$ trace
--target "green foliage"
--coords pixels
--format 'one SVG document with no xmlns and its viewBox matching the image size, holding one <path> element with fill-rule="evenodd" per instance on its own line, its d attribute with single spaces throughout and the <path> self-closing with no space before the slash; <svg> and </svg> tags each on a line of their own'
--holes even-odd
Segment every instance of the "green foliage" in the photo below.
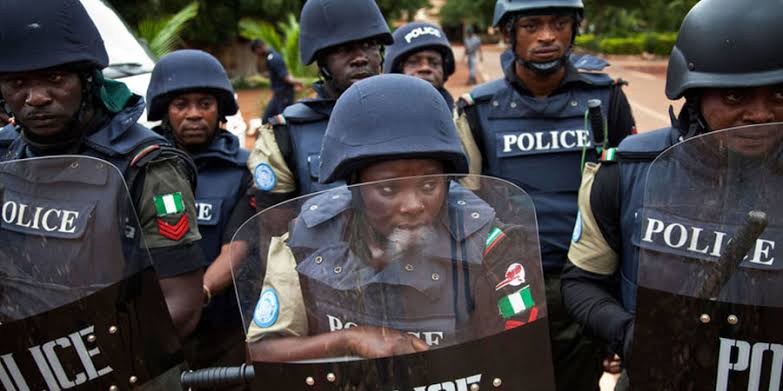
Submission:
<svg viewBox="0 0 783 391">
<path fill-rule="evenodd" d="M 313 79 L 317 77 L 317 71 L 314 66 L 307 66 L 302 63 L 299 53 L 298 44 L 300 29 L 299 24 L 293 14 L 289 14 L 286 22 L 282 22 L 278 24 L 277 28 L 269 23 L 264 21 L 244 18 L 239 21 L 239 32 L 241 36 L 249 40 L 260 39 L 269 44 L 272 48 L 280 53 L 287 65 L 289 72 L 295 77 L 301 79 Z"/>
<path fill-rule="evenodd" d="M 668 56 L 671 52 L 672 48 L 676 42 L 677 33 L 639 33 L 632 36 L 623 37 L 598 38 L 590 33 L 576 38 L 576 45 L 589 50 L 598 51 L 607 54 L 640 54 L 645 52 L 663 56 Z"/>
<path fill-rule="evenodd" d="M 606 38 L 601 40 L 598 46 L 600 51 L 606 54 L 640 54 L 644 51 L 645 41 L 643 36 L 638 36 L 634 37 Z"/>
<path fill-rule="evenodd" d="M 484 30 L 491 25 L 494 12 L 495 0 L 448 0 L 440 11 L 441 24 L 445 27 L 458 28 L 467 25 L 472 25 L 477 26 L 480 30 Z"/>
<path fill-rule="evenodd" d="M 673 47 L 676 43 L 677 37 L 677 33 L 672 32 L 668 33 L 648 33 L 645 37 L 645 51 L 649 53 L 665 56 L 668 56 L 671 52 Z"/>
<path fill-rule="evenodd" d="M 429 6 L 429 0 L 376 0 L 377 3 L 386 20 L 390 22 L 402 18 L 406 19 L 408 21 L 412 21 L 416 11 L 421 8 L 425 8 Z"/>
<path fill-rule="evenodd" d="M 576 37 L 575 45 L 582 48 L 593 51 L 599 51 L 599 42 L 600 42 L 594 34 L 583 34 Z"/>
<path fill-rule="evenodd" d="M 153 19 L 145 19 L 140 22 L 138 26 L 138 30 L 139 36 L 147 42 L 151 51 L 158 58 L 174 50 L 181 45 L 182 39 L 182 32 L 186 24 L 198 15 L 199 5 L 198 1 L 193 1 L 178 12 L 176 14 Z"/>
</svg>

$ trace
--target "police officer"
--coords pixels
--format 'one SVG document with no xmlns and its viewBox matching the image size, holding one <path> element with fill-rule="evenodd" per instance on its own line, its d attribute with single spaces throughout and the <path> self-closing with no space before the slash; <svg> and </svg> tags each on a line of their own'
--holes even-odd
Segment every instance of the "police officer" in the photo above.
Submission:
<svg viewBox="0 0 783 391">
<path fill-rule="evenodd" d="M 265 42 L 261 40 L 255 40 L 251 42 L 251 51 L 258 56 L 264 58 L 269 75 L 270 83 L 273 94 L 272 98 L 267 105 L 261 118 L 262 122 L 266 123 L 269 118 L 282 112 L 288 106 L 294 103 L 294 95 L 295 89 L 302 89 L 302 83 L 294 79 L 289 73 L 284 60 L 282 56 Z"/>
<path fill-rule="evenodd" d="M 508 62 L 502 79 L 483 84 L 461 98 L 457 105 L 462 110 L 457 125 L 473 136 L 482 155 L 481 172 L 509 180 L 527 191 L 535 202 L 539 225 L 542 259 L 547 285 L 547 299 L 558 390 L 595 389 L 601 374 L 599 348 L 581 335 L 578 325 L 569 319 L 560 300 L 560 272 L 565 261 L 570 236 L 577 213 L 577 197 L 583 160 L 594 161 L 599 157 L 596 142 L 604 139 L 613 146 L 633 131 L 634 122 L 629 105 L 619 83 L 603 73 L 588 71 L 569 58 L 584 10 L 582 0 L 498 0 L 493 25 L 502 28 L 513 49 L 514 61 Z M 600 130 L 590 129 L 584 121 L 588 100 L 601 100 L 602 113 L 608 124 L 608 137 Z M 584 61 L 593 64 L 601 61 Z"/>
<path fill-rule="evenodd" d="M 3 161 L 68 154 L 78 154 L 104 159 L 123 171 L 133 198 L 143 232 L 157 271 L 170 314 L 181 336 L 189 335 L 197 324 L 201 310 L 201 284 L 205 259 L 197 243 L 200 237 L 196 220 L 196 211 L 192 188 L 195 184 L 195 171 L 191 159 L 169 146 L 165 139 L 135 123 L 144 110 L 144 99 L 131 93 L 124 84 L 103 78 L 101 69 L 108 65 L 108 57 L 100 34 L 80 2 L 56 0 L 43 0 L 32 7 L 25 1 L 9 0 L 0 4 L 0 14 L 14 16 L 0 25 L 0 45 L 10 51 L 0 58 L 0 89 L 5 109 L 13 118 L 16 125 L 8 125 L 0 131 L 0 157 Z M 183 201 L 172 208 L 156 208 L 156 201 L 166 198 Z"/>
<path fill-rule="evenodd" d="M 382 45 L 392 44 L 392 36 L 375 0 L 310 0 L 305 3 L 300 16 L 301 30 L 299 44 L 301 58 L 304 64 L 317 63 L 322 81 L 314 86 L 318 96 L 312 99 L 306 99 L 287 108 L 282 114 L 270 119 L 268 126 L 262 128 L 248 162 L 248 167 L 255 177 L 257 208 L 260 210 L 295 196 L 321 190 L 329 187 L 318 183 L 319 152 L 323 135 L 336 99 L 355 81 L 381 73 Z"/>
<path fill-rule="evenodd" d="M 637 219 L 644 197 L 644 185 L 650 163 L 665 149 L 685 139 L 717 129 L 783 120 L 783 55 L 777 50 L 758 50 L 775 45 L 778 34 L 783 33 L 779 20 L 783 15 L 783 9 L 776 0 L 754 2 L 755 13 L 746 12 L 744 4 L 726 0 L 702 0 L 691 9 L 681 26 L 677 42 L 669 59 L 666 87 L 666 94 L 669 99 L 685 98 L 685 104 L 671 127 L 629 137 L 620 144 L 616 152 L 616 161 L 590 165 L 586 168 L 579 196 L 580 219 L 576 224 L 568 257 L 569 261 L 563 272 L 563 297 L 569 313 L 589 331 L 607 341 L 627 361 L 633 329 L 638 261 L 638 234 L 641 224 Z"/>
<path fill-rule="evenodd" d="M 330 119 L 322 150 L 321 182 L 344 180 L 352 184 L 415 176 L 421 177 L 353 190 L 338 188 L 316 196 L 306 202 L 287 235 L 272 239 L 286 248 L 272 244 L 259 305 L 247 334 L 253 360 L 282 361 L 355 355 L 370 358 L 424 351 L 430 346 L 455 345 L 466 329 L 478 332 L 465 338 L 478 338 L 502 331 L 505 326 L 493 298 L 504 293 L 494 283 L 482 292 L 482 279 L 463 283 L 472 288 L 465 295 L 448 293 L 463 291 L 448 278 L 438 277 L 452 274 L 453 246 L 463 247 L 484 271 L 467 273 L 475 278 L 486 275 L 504 276 L 510 265 L 523 259 L 524 247 L 520 230 L 499 225 L 490 206 L 469 191 L 437 174 L 467 172 L 467 163 L 448 108 L 434 87 L 423 81 L 405 75 L 384 75 L 357 82 L 340 97 Z M 469 235 L 461 236 L 463 223 L 452 221 L 463 213 L 445 213 L 444 202 L 466 210 L 477 222 Z M 496 228 L 505 232 L 498 244 L 488 239 Z M 359 327 L 339 328 L 338 322 L 358 322 Z M 425 331 L 437 333 L 437 337 L 427 339 Z M 541 287 L 541 281 L 533 278 L 531 286 Z M 465 326 L 473 322 L 484 322 L 483 326 Z M 360 110 L 364 107 L 378 107 L 376 111 Z M 466 303 L 475 300 L 475 311 Z M 391 324 L 398 325 L 397 330 L 386 328 Z M 405 303 L 390 304 L 399 299 Z"/>
<path fill-rule="evenodd" d="M 165 56 L 155 65 L 147 93 L 149 121 L 163 121 L 154 130 L 191 156 L 198 170 L 198 185 L 195 195 L 198 226 L 202 236 L 200 246 L 207 260 L 212 263 L 205 274 L 203 287 L 205 307 L 199 327 L 192 341 L 192 359 L 188 361 L 195 367 L 222 365 L 240 365 L 244 359 L 241 317 L 238 311 L 233 290 L 226 290 L 231 284 L 230 266 L 244 252 L 245 242 L 230 243 L 235 230 L 255 212 L 251 202 L 252 178 L 245 167 L 249 153 L 241 147 L 238 138 L 220 127 L 227 117 L 236 113 L 238 108 L 230 82 L 222 65 L 210 54 L 197 50 L 179 50 Z"/>
<path fill-rule="evenodd" d="M 444 87 L 445 83 L 455 70 L 455 61 L 453 52 L 447 37 L 443 31 L 435 25 L 419 22 L 413 22 L 400 27 L 393 32 L 394 44 L 386 47 L 386 56 L 384 64 L 384 73 L 400 73 L 420 78 L 431 83 L 443 96 L 450 108 L 454 109 L 454 100 L 450 93 Z"/>
</svg>

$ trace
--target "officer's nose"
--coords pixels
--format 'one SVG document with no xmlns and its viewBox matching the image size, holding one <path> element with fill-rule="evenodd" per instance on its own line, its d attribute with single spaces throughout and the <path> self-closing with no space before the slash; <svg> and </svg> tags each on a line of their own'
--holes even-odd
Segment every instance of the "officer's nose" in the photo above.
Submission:
<svg viewBox="0 0 783 391">
<path fill-rule="evenodd" d="M 775 118 L 775 113 L 773 103 L 771 103 L 766 99 L 760 98 L 762 99 L 755 99 L 752 103 L 748 104 L 746 109 L 743 113 L 742 121 L 746 124 L 757 124 L 773 122 Z"/>
<path fill-rule="evenodd" d="M 201 110 L 195 105 L 190 105 L 187 110 L 185 114 L 186 114 L 186 118 L 190 120 L 198 120 L 202 118 L 203 118 L 203 114 Z"/>
<path fill-rule="evenodd" d="M 37 107 L 44 106 L 52 102 L 52 99 L 48 92 L 45 88 L 41 87 L 31 87 L 28 91 L 27 96 L 25 100 L 25 104 L 30 106 Z"/>
<path fill-rule="evenodd" d="M 556 35 L 553 27 L 545 23 L 540 30 L 537 36 L 538 41 L 548 43 L 554 42 L 556 39 Z"/>
<path fill-rule="evenodd" d="M 369 60 L 367 57 L 366 53 L 360 50 L 357 50 L 354 54 L 354 56 L 350 62 L 351 67 L 363 67 L 368 65 L 369 64 Z"/>
<path fill-rule="evenodd" d="M 424 211 L 424 204 L 418 194 L 414 191 L 405 191 L 400 195 L 401 199 L 400 208 L 400 213 L 405 214 L 412 215 L 418 214 Z"/>
</svg>

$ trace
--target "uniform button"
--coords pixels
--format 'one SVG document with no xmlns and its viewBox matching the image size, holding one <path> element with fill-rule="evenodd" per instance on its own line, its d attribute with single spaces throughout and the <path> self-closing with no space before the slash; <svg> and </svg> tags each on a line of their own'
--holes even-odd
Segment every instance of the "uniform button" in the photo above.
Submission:
<svg viewBox="0 0 783 391">
<path fill-rule="evenodd" d="M 473 212 L 471 215 L 472 218 L 474 219 L 478 219 L 480 218 L 480 214 L 477 212 Z"/>
<path fill-rule="evenodd" d="M 314 211 L 318 209 L 318 205 L 314 205 L 310 206 L 309 210 Z"/>
<path fill-rule="evenodd" d="M 432 273 L 431 277 L 433 281 L 438 281 L 440 278 L 439 274 L 437 273 Z"/>
<path fill-rule="evenodd" d="M 499 106 L 499 102 L 498 101 L 494 101 L 493 100 L 492 105 L 496 107 Z"/>
<path fill-rule="evenodd" d="M 339 199 L 340 198 L 342 197 L 339 195 L 333 195 L 331 198 L 335 200 Z"/>
<path fill-rule="evenodd" d="M 321 256 L 316 256 L 315 259 L 315 263 L 317 264 L 321 264 L 323 261 L 323 257 Z"/>
<path fill-rule="evenodd" d="M 99 161 L 96 165 L 97 170 L 98 169 L 102 169 L 104 166 L 104 164 L 100 162 Z"/>
<path fill-rule="evenodd" d="M 456 202 L 458 203 L 457 204 L 462 206 L 466 205 L 466 202 L 464 200 L 460 200 Z"/>
<path fill-rule="evenodd" d="M 338 266 L 334 268 L 334 273 L 336 274 L 340 274 L 342 272 L 342 268 Z"/>
<path fill-rule="evenodd" d="M 571 106 L 576 107 L 578 104 L 578 102 L 574 100 L 570 102 Z"/>
<path fill-rule="evenodd" d="M 414 266 L 410 264 L 406 264 L 404 268 L 407 272 L 412 272 L 414 270 Z"/>
<path fill-rule="evenodd" d="M 517 107 L 517 103 L 515 102 L 511 102 L 510 106 L 511 108 L 515 108 Z"/>
<path fill-rule="evenodd" d="M 71 168 L 75 169 L 79 167 L 79 163 L 77 162 L 72 162 L 70 166 Z"/>
</svg>

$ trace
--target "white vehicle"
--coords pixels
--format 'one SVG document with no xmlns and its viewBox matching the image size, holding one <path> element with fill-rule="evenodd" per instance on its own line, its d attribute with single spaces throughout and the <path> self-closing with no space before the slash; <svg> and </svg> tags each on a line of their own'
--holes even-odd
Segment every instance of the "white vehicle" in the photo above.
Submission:
<svg viewBox="0 0 783 391">
<path fill-rule="evenodd" d="M 103 39 L 109 58 L 109 66 L 105 68 L 103 72 L 105 77 L 123 82 L 135 93 L 145 97 L 150 80 L 151 73 L 156 63 L 155 58 L 143 44 L 136 37 L 130 28 L 111 6 L 103 0 L 80 0 L 97 27 Z M 237 114 L 228 118 L 227 129 L 244 141 L 244 133 L 247 127 L 240 111 Z M 138 122 L 148 127 L 156 126 L 158 122 L 147 122 L 146 110 Z"/>
</svg>

